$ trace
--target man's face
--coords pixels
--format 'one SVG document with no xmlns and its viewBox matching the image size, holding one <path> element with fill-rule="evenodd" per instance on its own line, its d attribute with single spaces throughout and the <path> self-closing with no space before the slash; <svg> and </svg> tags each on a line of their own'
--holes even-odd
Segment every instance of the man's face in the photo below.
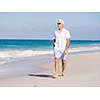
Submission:
<svg viewBox="0 0 100 100">
<path fill-rule="evenodd" d="M 63 28 L 63 24 L 60 22 L 58 22 L 57 25 L 58 29 L 62 29 Z"/>
</svg>

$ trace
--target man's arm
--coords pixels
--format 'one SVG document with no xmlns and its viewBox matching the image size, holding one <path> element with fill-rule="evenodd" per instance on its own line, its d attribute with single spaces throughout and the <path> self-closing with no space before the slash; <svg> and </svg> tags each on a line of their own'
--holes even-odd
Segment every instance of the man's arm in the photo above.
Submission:
<svg viewBox="0 0 100 100">
<path fill-rule="evenodd" d="M 69 38 L 67 39 L 66 40 L 66 45 L 64 53 L 67 54 L 68 54 L 68 49 L 70 45 L 70 38 Z"/>
</svg>

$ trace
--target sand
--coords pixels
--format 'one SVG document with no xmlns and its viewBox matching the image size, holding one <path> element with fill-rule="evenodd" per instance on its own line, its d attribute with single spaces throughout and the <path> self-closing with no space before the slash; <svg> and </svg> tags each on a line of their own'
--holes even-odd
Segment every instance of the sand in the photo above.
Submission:
<svg viewBox="0 0 100 100">
<path fill-rule="evenodd" d="M 26 75 L 12 77 L 4 78 L 0 78 L 0 86 L 3 87 L 96 87 L 100 86 L 100 52 L 96 52 L 94 53 L 88 53 L 80 54 L 70 55 L 67 60 L 67 67 L 66 72 L 64 77 L 62 77 L 60 76 L 61 72 L 61 64 L 60 62 L 59 71 L 59 77 L 58 79 L 54 79 L 53 80 L 52 75 L 54 71 L 54 62 L 52 61 L 44 63 L 39 64 L 39 67 L 46 69 L 38 72 L 27 73 Z M 50 57 L 51 57 L 52 60 L 52 56 L 49 56 L 48 56 L 50 60 Z"/>
</svg>

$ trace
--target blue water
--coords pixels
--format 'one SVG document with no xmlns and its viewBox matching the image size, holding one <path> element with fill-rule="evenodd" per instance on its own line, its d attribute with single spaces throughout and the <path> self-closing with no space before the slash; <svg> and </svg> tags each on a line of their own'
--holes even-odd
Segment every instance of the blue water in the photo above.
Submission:
<svg viewBox="0 0 100 100">
<path fill-rule="evenodd" d="M 4 49 L 2 50 L 15 49 L 27 49 L 38 50 L 36 49 L 40 50 L 43 49 L 41 50 L 46 49 L 50 49 L 52 46 L 52 41 L 50 40 L 9 40 L 11 39 L 7 40 L 3 39 L 4 40 L 0 40 L 0 50 Z"/>
<path fill-rule="evenodd" d="M 98 47 L 99 46 L 100 48 L 100 40 L 71 40 L 71 45 L 70 46 L 71 48 L 76 47 L 76 48 L 79 47 Z"/>
<path fill-rule="evenodd" d="M 0 51 L 3 50 L 14 50 L 12 49 L 24 50 L 28 49 L 35 50 L 51 50 L 52 48 L 52 40 L 20 40 L 6 39 L 1 39 L 0 42 Z M 88 46 L 93 47 L 94 46 L 98 47 L 99 46 L 100 48 L 100 40 L 71 40 L 70 47 L 70 48 L 85 47 L 90 47 Z"/>
<path fill-rule="evenodd" d="M 8 40 L 2 39 L 4 40 L 0 40 L 0 49 L 5 49 L 3 50 L 10 49 L 31 49 L 35 50 L 38 49 L 51 48 L 52 41 L 48 40 Z"/>
</svg>

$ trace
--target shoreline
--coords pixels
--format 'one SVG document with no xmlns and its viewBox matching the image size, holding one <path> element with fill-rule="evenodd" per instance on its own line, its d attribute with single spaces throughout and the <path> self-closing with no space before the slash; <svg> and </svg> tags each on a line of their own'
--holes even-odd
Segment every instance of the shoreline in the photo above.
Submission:
<svg viewBox="0 0 100 100">
<path fill-rule="evenodd" d="M 19 58 L 15 58 L 10 61 L 3 63 L 0 64 L 0 66 L 2 66 L 6 64 L 12 63 L 18 61 L 23 61 L 23 60 L 36 58 L 38 61 L 39 56 L 41 59 L 41 57 L 52 56 L 53 58 L 53 51 L 51 55 L 51 52 L 50 54 L 46 54 L 33 56 L 25 57 Z M 90 50 L 88 51 L 87 49 L 86 51 L 82 51 L 74 52 L 69 52 L 68 56 L 73 55 L 81 54 L 94 53 L 99 53 L 100 51 L 100 50 Z M 49 60 L 50 60 L 50 59 L 49 58 Z"/>
</svg>

